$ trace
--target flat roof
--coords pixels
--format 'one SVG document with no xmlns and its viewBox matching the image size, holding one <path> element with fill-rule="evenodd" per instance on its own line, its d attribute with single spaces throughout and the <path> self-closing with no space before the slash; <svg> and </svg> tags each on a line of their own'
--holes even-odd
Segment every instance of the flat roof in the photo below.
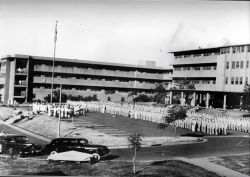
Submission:
<svg viewBox="0 0 250 177">
<path fill-rule="evenodd" d="M 250 45 L 250 44 L 239 44 L 235 45 L 229 45 L 221 46 L 217 47 L 205 48 L 192 49 L 188 50 L 175 51 L 167 52 L 170 53 L 175 53 L 190 52 L 195 52 L 200 51 L 200 52 L 204 51 L 204 52 L 213 50 L 217 50 L 223 48 L 232 47 L 245 46 Z"/>
<path fill-rule="evenodd" d="M 67 62 L 78 63 L 87 64 L 98 65 L 113 66 L 129 68 L 138 68 L 145 69 L 156 70 L 160 70 L 165 71 L 163 70 L 169 71 L 167 70 L 172 70 L 172 68 L 154 67 L 152 67 L 141 65 L 124 64 L 118 63 L 105 62 L 95 61 L 85 60 L 77 59 L 59 58 L 55 58 L 56 61 Z M 13 54 L 15 55 L 10 55 L 2 56 L 2 59 L 9 58 L 31 58 L 37 60 L 42 60 L 53 61 L 53 57 L 35 56 L 31 55 Z"/>
</svg>

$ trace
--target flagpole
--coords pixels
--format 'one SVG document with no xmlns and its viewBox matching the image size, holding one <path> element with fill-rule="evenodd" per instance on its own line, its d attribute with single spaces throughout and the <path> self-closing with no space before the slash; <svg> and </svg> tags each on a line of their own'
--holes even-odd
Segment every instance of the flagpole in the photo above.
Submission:
<svg viewBox="0 0 250 177">
<path fill-rule="evenodd" d="M 53 102 L 53 93 L 54 79 L 54 70 L 55 58 L 56 48 L 57 34 L 57 22 L 59 21 L 56 21 L 55 29 L 54 44 L 54 53 L 53 60 L 52 73 L 52 77 L 51 92 L 51 106 Z"/>
</svg>

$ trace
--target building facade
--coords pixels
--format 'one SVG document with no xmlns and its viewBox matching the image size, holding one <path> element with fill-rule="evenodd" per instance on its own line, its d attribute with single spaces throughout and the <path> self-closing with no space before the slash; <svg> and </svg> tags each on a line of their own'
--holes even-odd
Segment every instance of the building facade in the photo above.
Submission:
<svg viewBox="0 0 250 177">
<path fill-rule="evenodd" d="M 239 45 L 225 46 L 213 48 L 198 49 L 192 50 L 178 51 L 172 52 L 175 58 L 173 64 L 173 83 L 176 83 L 180 80 L 188 80 L 194 83 L 195 89 L 193 90 L 186 89 L 180 90 L 181 94 L 181 100 L 185 100 L 189 99 L 196 105 L 198 104 L 203 106 L 210 107 L 210 106 L 218 108 L 238 108 L 242 103 L 242 97 L 245 84 L 249 84 L 250 80 L 250 68 L 249 64 L 250 60 L 250 44 L 245 44 L 243 45 Z M 185 101 L 181 103 L 185 105 Z"/>
<path fill-rule="evenodd" d="M 118 102 L 122 99 L 128 101 L 132 99 L 128 97 L 128 93 L 136 89 L 140 93 L 150 95 L 154 94 L 154 90 L 157 83 L 167 82 L 171 82 L 172 69 L 166 69 L 154 66 L 150 62 L 150 66 L 144 65 L 133 65 L 91 61 L 71 59 L 56 58 L 54 64 L 54 89 L 59 89 L 61 82 L 62 84 L 62 93 L 75 95 L 88 96 L 96 94 L 99 100 L 106 101 L 108 100 Z M 45 57 L 22 55 L 9 55 L 1 58 L 0 77 L 0 84 L 4 85 L 4 87 L 1 91 L 1 100 L 6 104 L 11 104 L 15 101 L 19 103 L 28 102 L 39 99 L 43 100 L 45 96 L 51 93 L 52 81 L 53 58 Z"/>
</svg>

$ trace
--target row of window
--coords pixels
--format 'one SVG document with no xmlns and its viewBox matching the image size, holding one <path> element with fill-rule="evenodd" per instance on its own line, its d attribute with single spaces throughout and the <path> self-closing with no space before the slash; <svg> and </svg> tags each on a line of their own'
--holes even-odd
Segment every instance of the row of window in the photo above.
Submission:
<svg viewBox="0 0 250 177">
<path fill-rule="evenodd" d="M 231 68 L 234 69 L 240 69 L 238 68 L 243 69 L 244 67 L 244 62 L 245 61 L 232 61 L 231 64 Z M 230 62 L 226 62 L 226 69 L 229 69 L 230 67 Z M 248 68 L 249 68 L 249 61 L 246 61 L 246 66 L 245 67 Z"/>
<path fill-rule="evenodd" d="M 231 85 L 232 84 L 238 85 L 242 85 L 243 83 L 243 77 L 231 77 Z M 229 84 L 230 81 L 229 80 L 230 78 L 226 77 L 225 80 L 225 84 Z M 246 81 L 245 84 L 248 84 L 248 77 L 246 77 Z"/>
<path fill-rule="evenodd" d="M 216 55 L 225 54 L 230 53 L 230 49 L 229 47 L 227 48 L 221 48 L 219 53 L 216 52 L 212 53 L 204 53 L 203 55 L 205 56 L 209 56 L 213 54 Z M 236 47 L 232 47 L 232 53 L 240 53 L 245 51 L 245 46 L 238 46 Z M 197 57 L 202 56 L 202 54 L 195 54 L 191 55 L 179 55 L 174 57 L 177 58 L 183 58 L 183 57 L 185 58 L 193 56 L 193 57 Z M 247 51 L 250 52 L 250 45 L 246 46 L 247 47 Z"/>
<path fill-rule="evenodd" d="M 213 70 L 211 69 L 216 70 L 217 67 L 215 66 L 204 66 L 202 67 L 175 67 L 174 70 L 177 71 L 181 71 L 183 68 L 183 71 L 190 70 L 201 70 L 201 68 L 204 70 Z"/>
<path fill-rule="evenodd" d="M 203 55 L 201 54 L 195 54 L 191 55 L 178 55 L 174 57 L 177 58 L 188 58 L 192 56 L 195 57 L 199 57 Z M 217 53 L 204 53 L 203 56 L 211 56 L 212 54 L 217 55 Z"/>
<path fill-rule="evenodd" d="M 216 80 L 191 80 L 192 83 L 197 84 L 201 84 L 199 83 L 206 84 L 216 84 Z M 174 83 L 178 83 L 179 82 L 175 80 Z"/>
</svg>

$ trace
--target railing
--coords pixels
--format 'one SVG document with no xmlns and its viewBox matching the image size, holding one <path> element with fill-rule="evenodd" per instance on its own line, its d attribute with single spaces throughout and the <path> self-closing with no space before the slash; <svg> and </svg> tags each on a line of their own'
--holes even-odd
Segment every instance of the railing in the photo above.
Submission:
<svg viewBox="0 0 250 177">
<path fill-rule="evenodd" d="M 190 56 L 192 57 L 174 59 L 174 61 L 173 65 L 188 64 L 196 64 L 201 63 L 199 64 L 206 63 L 216 63 L 217 61 L 217 57 L 216 55 L 212 55 L 210 56 L 202 56 L 196 57 Z"/>
<path fill-rule="evenodd" d="M 16 70 L 16 74 L 27 74 L 27 69 L 25 68 L 17 68 Z"/>
<path fill-rule="evenodd" d="M 25 80 L 20 80 L 15 82 L 15 86 L 27 86 L 27 81 Z"/>
<path fill-rule="evenodd" d="M 55 67 L 55 72 L 64 73 L 68 73 L 72 74 L 72 73 L 76 74 L 95 75 L 108 76 L 119 77 L 140 78 L 159 79 L 159 80 L 163 79 L 163 74 L 158 74 L 142 73 L 138 72 L 136 73 L 133 71 L 126 71 L 128 72 L 118 70 L 114 71 L 103 69 L 96 69 L 86 68 L 82 68 L 72 67 L 74 68 L 68 67 L 64 67 L 58 66 L 60 67 Z M 34 68 L 35 71 L 39 71 L 52 72 L 52 67 L 44 65 L 35 65 Z"/>
<path fill-rule="evenodd" d="M 186 77 L 216 77 L 216 70 L 188 70 L 184 71 L 182 70 L 180 71 L 174 71 L 173 73 L 173 77 L 183 77 L 181 78 Z"/>
<path fill-rule="evenodd" d="M 133 87 L 136 86 L 136 88 L 150 89 L 154 89 L 155 88 L 155 84 L 144 83 L 144 82 L 141 83 L 137 81 L 135 85 L 135 82 L 133 81 L 126 82 L 114 81 L 106 81 L 100 80 L 82 79 L 77 79 L 74 77 L 70 78 L 54 78 L 54 83 L 59 83 L 61 80 L 64 85 L 79 85 L 94 86 L 113 87 L 131 88 L 135 88 Z M 51 83 L 51 78 L 38 77 L 34 77 L 34 83 Z"/>
</svg>

